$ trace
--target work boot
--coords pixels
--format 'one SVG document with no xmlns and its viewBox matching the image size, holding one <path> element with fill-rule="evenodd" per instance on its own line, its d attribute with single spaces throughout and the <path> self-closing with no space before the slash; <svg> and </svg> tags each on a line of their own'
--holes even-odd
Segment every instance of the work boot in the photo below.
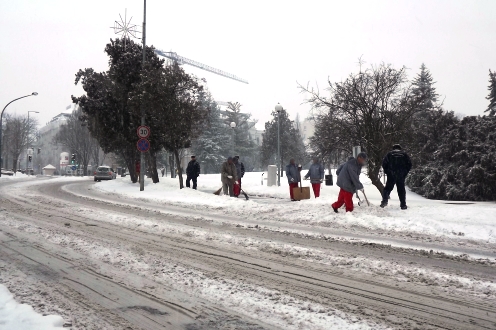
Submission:
<svg viewBox="0 0 496 330">
<path fill-rule="evenodd" d="M 381 208 L 383 208 L 387 206 L 388 204 L 388 202 L 386 201 L 382 201 L 380 205 Z"/>
<path fill-rule="evenodd" d="M 402 210 L 406 210 L 407 209 L 407 205 L 405 204 L 400 206 Z"/>
</svg>

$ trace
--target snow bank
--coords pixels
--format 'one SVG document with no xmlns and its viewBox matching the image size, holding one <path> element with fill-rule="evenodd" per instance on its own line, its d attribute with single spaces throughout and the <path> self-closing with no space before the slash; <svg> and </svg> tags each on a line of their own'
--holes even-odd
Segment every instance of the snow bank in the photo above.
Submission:
<svg viewBox="0 0 496 330">
<path fill-rule="evenodd" d="M 35 312 L 31 306 L 24 304 L 20 304 L 15 301 L 12 295 L 4 285 L 0 284 L 0 330 L 42 330 L 63 329 L 64 322 L 62 317 L 54 315 L 43 316 Z"/>
<path fill-rule="evenodd" d="M 321 198 L 290 203 L 288 184 L 286 178 L 281 178 L 281 187 L 261 185 L 262 173 L 246 173 L 242 183 L 243 189 L 252 197 L 249 201 L 214 195 L 213 192 L 221 187 L 220 174 L 202 175 L 198 178 L 198 191 L 178 188 L 178 179 L 160 178 L 160 183 L 154 184 L 147 178 L 144 192 L 139 191 L 139 185 L 131 183 L 129 178 L 120 178 L 116 180 L 96 183 L 97 189 L 138 199 L 150 199 L 155 201 L 197 209 L 212 209 L 238 216 L 241 223 L 244 218 L 260 220 L 262 225 L 264 220 L 278 221 L 284 223 L 295 223 L 311 226 L 314 230 L 319 227 L 340 227 L 349 228 L 359 226 L 367 229 L 421 234 L 477 240 L 489 243 L 496 243 L 496 224 L 493 220 L 496 212 L 496 203 L 452 204 L 446 201 L 428 200 L 407 190 L 407 202 L 409 209 L 405 211 L 400 209 L 397 195 L 393 191 L 388 207 L 382 210 L 379 206 L 381 199 L 380 193 L 362 173 L 361 177 L 367 196 L 371 203 L 371 207 L 357 205 L 353 214 L 345 214 L 343 209 L 336 215 L 329 206 L 337 199 L 339 187 L 322 185 Z M 308 182 L 304 180 L 303 186 L 310 186 Z"/>
<path fill-rule="evenodd" d="M 19 172 L 17 172 L 17 173 L 11 176 L 4 174 L 0 177 L 0 180 L 13 180 L 26 179 L 30 178 L 32 179 L 37 177 L 33 175 L 31 175 L 23 174 Z"/>
</svg>

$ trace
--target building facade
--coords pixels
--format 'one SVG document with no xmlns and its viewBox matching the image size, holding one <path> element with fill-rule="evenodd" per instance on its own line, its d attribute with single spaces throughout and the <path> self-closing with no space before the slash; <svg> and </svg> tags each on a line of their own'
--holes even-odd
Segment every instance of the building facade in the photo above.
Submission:
<svg viewBox="0 0 496 330">
<path fill-rule="evenodd" d="M 61 171 L 61 165 L 63 168 L 68 160 L 60 160 L 61 153 L 67 153 L 68 156 L 70 151 L 62 145 L 55 142 L 55 138 L 58 132 L 60 132 L 61 127 L 66 124 L 67 121 L 70 116 L 72 111 L 61 113 L 55 117 L 43 127 L 39 130 L 35 149 L 33 157 L 33 168 L 37 174 L 40 170 L 40 169 L 50 164 L 56 168 L 56 173 Z"/>
</svg>

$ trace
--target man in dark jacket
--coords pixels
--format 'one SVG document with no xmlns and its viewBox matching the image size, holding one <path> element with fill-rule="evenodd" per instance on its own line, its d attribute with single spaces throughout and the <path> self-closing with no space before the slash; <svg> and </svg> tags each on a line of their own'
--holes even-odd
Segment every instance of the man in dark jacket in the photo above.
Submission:
<svg viewBox="0 0 496 330">
<path fill-rule="evenodd" d="M 301 179 L 300 175 L 300 171 L 297 166 L 294 159 L 291 159 L 289 164 L 286 167 L 286 174 L 288 181 L 290 189 L 290 195 L 291 201 L 295 201 L 293 193 L 293 188 L 294 188 L 298 187 L 298 183 Z"/>
<path fill-rule="evenodd" d="M 354 158 L 345 163 L 340 172 L 337 180 L 337 184 L 340 188 L 338 199 L 332 206 L 334 212 L 338 213 L 338 209 L 344 204 L 346 207 L 346 212 L 353 212 L 353 194 L 357 191 L 363 189 L 363 186 L 359 179 L 362 167 L 366 163 L 367 157 L 366 153 L 362 152 L 358 154 L 356 159 Z"/>
<path fill-rule="evenodd" d="M 196 157 L 195 156 L 191 156 L 191 160 L 188 164 L 186 171 L 187 175 L 186 183 L 186 187 L 190 187 L 190 182 L 192 179 L 193 183 L 193 189 L 197 190 L 197 178 L 200 174 L 200 164 L 196 161 Z"/>
<path fill-rule="evenodd" d="M 398 194 L 400 201 L 400 206 L 403 211 L 407 209 L 406 201 L 405 178 L 411 169 L 412 165 L 410 158 L 406 152 L 402 150 L 402 148 L 399 144 L 395 144 L 392 151 L 389 152 L 384 159 L 382 166 L 387 177 L 386 185 L 383 191 L 381 206 L 383 208 L 388 205 L 388 201 L 390 194 L 396 184 Z"/>
<path fill-rule="evenodd" d="M 234 187 L 234 196 L 237 197 L 238 197 L 241 192 L 241 179 L 244 175 L 245 171 L 244 165 L 243 163 L 239 161 L 240 156 L 235 156 L 233 159 L 233 163 L 235 164 L 237 172 L 238 184 L 235 184 Z"/>
<path fill-rule="evenodd" d="M 314 158 L 313 163 L 310 168 L 308 172 L 305 176 L 305 180 L 306 179 L 310 178 L 315 198 L 317 198 L 320 196 L 320 192 L 321 184 L 324 178 L 324 169 L 323 165 L 319 163 L 318 158 Z"/>
</svg>

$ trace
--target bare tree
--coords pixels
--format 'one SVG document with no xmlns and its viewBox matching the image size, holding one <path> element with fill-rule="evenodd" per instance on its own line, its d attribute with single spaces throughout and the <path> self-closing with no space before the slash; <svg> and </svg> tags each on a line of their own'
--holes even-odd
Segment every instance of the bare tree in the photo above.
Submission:
<svg viewBox="0 0 496 330">
<path fill-rule="evenodd" d="M 87 174 L 88 165 L 91 159 L 95 154 L 95 149 L 99 149 L 98 143 L 91 135 L 86 124 L 80 120 L 82 113 L 81 109 L 78 107 L 72 114 L 67 121 L 66 124 L 62 126 L 60 130 L 54 138 L 54 143 L 60 143 L 65 146 L 73 152 L 77 154 L 77 158 L 83 166 L 83 175 Z"/>
<path fill-rule="evenodd" d="M 318 126 L 330 128 L 328 130 L 322 129 L 317 138 L 321 140 L 328 139 L 330 144 L 322 146 L 337 150 L 343 150 L 353 145 L 360 146 L 366 151 L 369 157 L 368 166 L 368 176 L 381 193 L 384 187 L 380 180 L 379 175 L 384 155 L 388 152 L 393 144 L 407 140 L 411 129 L 411 122 L 414 115 L 421 110 L 420 105 L 424 103 L 424 99 L 414 96 L 411 92 L 411 86 L 406 77 L 405 68 L 395 69 L 390 65 L 382 64 L 377 67 L 373 66 L 356 74 L 351 74 L 344 82 L 338 83 L 328 82 L 329 97 L 322 96 L 319 90 L 299 85 L 300 90 L 308 96 L 307 102 L 320 113 Z"/>
<path fill-rule="evenodd" d="M 34 135 L 38 123 L 37 119 L 33 118 L 28 119 L 27 116 L 16 116 L 8 115 L 4 118 L 6 123 L 4 133 L 4 141 L 6 141 L 6 149 L 8 154 L 12 160 L 12 169 L 16 172 L 19 159 L 23 151 L 27 152 L 28 146 L 31 146 L 34 140 Z"/>
</svg>

